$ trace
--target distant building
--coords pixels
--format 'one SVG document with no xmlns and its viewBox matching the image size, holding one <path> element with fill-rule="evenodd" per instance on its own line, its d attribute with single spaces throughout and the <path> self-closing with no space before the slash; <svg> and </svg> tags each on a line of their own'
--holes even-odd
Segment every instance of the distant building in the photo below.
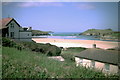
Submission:
<svg viewBox="0 0 120 80">
<path fill-rule="evenodd" d="M 32 39 L 32 31 L 31 33 L 32 29 L 31 27 L 27 28 L 22 28 L 18 22 L 13 18 L 2 18 L 4 19 L 0 20 L 0 22 L 2 25 L 2 27 L 0 27 L 0 30 L 2 30 L 2 37 L 6 37 L 17 40 L 24 41 L 32 41 L 31 37 Z"/>
<path fill-rule="evenodd" d="M 91 48 L 86 50 L 85 50 L 81 52 L 80 53 L 79 55 L 78 53 L 75 57 L 76 66 L 81 66 L 79 65 L 91 68 L 94 68 L 99 70 L 103 72 L 103 73 L 110 74 L 118 74 L 118 73 L 120 66 L 120 64 L 119 66 L 120 62 L 117 60 L 120 59 L 120 56 L 118 55 L 120 52 L 119 51 L 107 50 L 99 49 L 95 48 Z"/>
</svg>

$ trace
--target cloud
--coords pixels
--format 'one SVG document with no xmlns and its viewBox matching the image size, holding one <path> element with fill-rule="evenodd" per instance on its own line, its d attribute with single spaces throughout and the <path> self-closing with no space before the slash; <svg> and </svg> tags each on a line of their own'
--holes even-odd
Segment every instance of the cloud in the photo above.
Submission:
<svg viewBox="0 0 120 80">
<path fill-rule="evenodd" d="M 95 9 L 96 8 L 95 5 L 86 3 L 80 3 L 82 4 L 77 4 L 76 6 L 77 8 L 86 10 L 87 9 Z"/>
<path fill-rule="evenodd" d="M 33 7 L 46 6 L 51 6 L 62 7 L 64 5 L 62 3 L 52 2 L 24 2 L 22 3 L 18 3 L 17 6 L 22 7 Z"/>
<path fill-rule="evenodd" d="M 2 0 L 2 2 L 119 2 L 119 0 Z"/>
</svg>

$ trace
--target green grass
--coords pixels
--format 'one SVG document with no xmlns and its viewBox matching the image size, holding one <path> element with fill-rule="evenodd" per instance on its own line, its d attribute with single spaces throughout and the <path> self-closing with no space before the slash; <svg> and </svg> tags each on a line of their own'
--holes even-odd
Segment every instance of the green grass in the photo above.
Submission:
<svg viewBox="0 0 120 80">
<path fill-rule="evenodd" d="M 114 33 L 109 36 L 120 38 L 118 37 L 120 37 L 120 33 Z"/>
<path fill-rule="evenodd" d="M 40 53 L 45 54 L 49 56 L 57 56 L 61 54 L 61 48 L 58 47 L 54 45 L 52 45 L 48 43 L 47 44 L 37 43 L 33 41 L 34 42 L 30 42 L 20 41 L 15 41 L 11 39 L 7 38 L 3 37 L 5 38 L 2 38 L 2 46 L 7 47 L 12 47 L 16 48 L 20 50 L 25 49 L 25 50 L 29 50 Z"/>
<path fill-rule="evenodd" d="M 70 48 L 66 48 L 68 49 L 64 51 L 63 50 L 61 54 L 63 58 L 64 57 L 67 61 L 72 61 L 73 62 L 74 61 L 74 57 L 75 55 L 80 53 L 82 51 L 86 49 L 87 48 L 77 47 L 72 47 Z"/>
<path fill-rule="evenodd" d="M 2 48 L 0 44 L 0 79 L 2 78 L 1 74 L 2 76 Z"/>
<path fill-rule="evenodd" d="M 32 35 L 35 36 L 45 35 L 49 35 L 49 32 L 45 31 L 36 30 L 32 30 Z"/>
<path fill-rule="evenodd" d="M 99 33 L 104 34 L 105 33 L 109 33 L 113 32 L 112 29 L 89 29 L 86 31 L 82 33 Z"/>
<path fill-rule="evenodd" d="M 104 74 L 98 71 L 92 70 L 94 69 L 89 69 L 82 67 L 75 67 L 75 63 L 73 62 L 61 62 L 47 58 L 47 56 L 38 53 L 25 50 L 20 51 L 14 48 L 4 47 L 3 48 L 2 69 L 3 73 L 2 71 L 2 77 L 5 78 L 100 78 L 105 77 Z"/>
<path fill-rule="evenodd" d="M 86 31 L 82 33 L 84 34 L 91 33 L 89 34 L 95 33 L 99 36 L 101 36 L 97 33 L 104 34 L 105 34 L 104 37 L 105 38 L 118 39 L 120 36 L 120 32 L 114 31 L 111 30 L 113 29 L 103 29 L 105 30 L 97 29 L 89 29 Z M 108 36 L 110 37 L 105 37 Z M 103 37 L 102 35 L 101 37 Z M 107 33 L 107 34 L 106 35 L 106 33 Z M 108 34 L 109 33 L 111 34 Z"/>
</svg>

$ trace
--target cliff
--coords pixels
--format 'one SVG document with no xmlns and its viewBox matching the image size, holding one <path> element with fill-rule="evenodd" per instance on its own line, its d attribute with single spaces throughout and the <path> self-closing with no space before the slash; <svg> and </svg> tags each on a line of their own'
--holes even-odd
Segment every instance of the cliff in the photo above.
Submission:
<svg viewBox="0 0 120 80">
<path fill-rule="evenodd" d="M 97 36 L 94 38 L 97 38 L 103 40 L 109 40 L 116 41 L 120 41 L 119 39 L 120 35 L 120 32 L 114 31 L 111 30 L 113 29 L 103 29 L 105 30 L 97 29 L 88 29 L 88 30 L 80 34 L 81 35 L 93 36 Z"/>
<path fill-rule="evenodd" d="M 44 31 L 36 30 L 32 30 L 32 36 L 36 36 L 45 35 L 51 35 L 48 33 L 51 33 L 51 31 Z"/>
<path fill-rule="evenodd" d="M 103 36 L 108 34 L 112 34 L 113 33 L 112 29 L 107 29 L 103 30 L 99 29 L 88 29 L 88 30 L 80 34 L 84 35 L 95 36 Z"/>
</svg>

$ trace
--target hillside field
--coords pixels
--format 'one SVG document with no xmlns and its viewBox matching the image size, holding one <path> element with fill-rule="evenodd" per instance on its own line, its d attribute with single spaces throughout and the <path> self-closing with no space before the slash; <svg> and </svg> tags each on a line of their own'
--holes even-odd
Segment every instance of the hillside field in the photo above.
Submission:
<svg viewBox="0 0 120 80">
<path fill-rule="evenodd" d="M 104 74 L 99 71 L 96 71 L 92 69 L 88 69 L 84 67 L 77 67 L 75 66 L 75 62 L 65 61 L 66 62 L 61 62 L 51 59 L 49 59 L 46 55 L 39 53 L 26 50 L 22 50 L 22 51 L 15 49 L 17 48 L 3 47 L 2 64 L 2 77 L 5 78 L 102 78 L 111 77 L 115 78 L 116 77 L 117 79 L 117 76 L 112 76 L 114 75 L 109 76 L 105 76 Z"/>
</svg>

